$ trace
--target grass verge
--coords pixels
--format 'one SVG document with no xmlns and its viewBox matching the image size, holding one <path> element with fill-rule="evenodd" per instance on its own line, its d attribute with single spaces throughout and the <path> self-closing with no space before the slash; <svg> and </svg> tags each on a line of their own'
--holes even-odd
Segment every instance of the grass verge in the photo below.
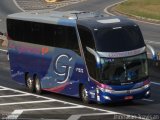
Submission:
<svg viewBox="0 0 160 120">
<path fill-rule="evenodd" d="M 127 1 L 122 3 L 116 6 L 115 6 L 114 10 L 118 11 L 122 13 L 124 13 L 128 15 L 138 16 L 143 18 L 150 19 L 160 20 L 160 0 L 129 0 Z"/>
</svg>

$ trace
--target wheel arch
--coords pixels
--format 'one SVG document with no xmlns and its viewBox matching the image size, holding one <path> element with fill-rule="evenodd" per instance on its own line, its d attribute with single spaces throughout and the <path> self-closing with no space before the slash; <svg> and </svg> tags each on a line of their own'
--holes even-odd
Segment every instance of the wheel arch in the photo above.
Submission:
<svg viewBox="0 0 160 120">
<path fill-rule="evenodd" d="M 81 82 L 79 85 L 79 96 L 81 99 L 82 95 L 81 97 L 81 92 L 82 86 L 84 86 L 83 82 L 82 84 Z"/>
</svg>

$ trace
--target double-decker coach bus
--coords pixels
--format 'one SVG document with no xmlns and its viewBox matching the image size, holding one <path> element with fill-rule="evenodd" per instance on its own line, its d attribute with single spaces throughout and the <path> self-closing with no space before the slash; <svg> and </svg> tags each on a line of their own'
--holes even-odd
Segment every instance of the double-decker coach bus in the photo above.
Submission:
<svg viewBox="0 0 160 120">
<path fill-rule="evenodd" d="M 30 12 L 25 12 L 9 15 L 7 19 L 7 27 L 9 42 L 9 47 L 8 49 L 10 62 L 11 74 L 12 79 L 19 83 L 27 86 L 30 92 L 34 92 L 39 93 L 43 90 L 49 91 L 75 97 L 80 97 L 85 103 L 89 103 L 91 101 L 95 101 L 101 103 L 105 103 L 121 101 L 129 101 L 135 99 L 140 99 L 150 97 L 150 82 L 148 78 L 148 70 L 146 50 L 146 46 L 140 30 L 137 24 L 130 20 L 120 17 L 113 17 L 90 12 L 74 11 L 67 11 L 63 12 L 53 11 L 32 11 Z"/>
</svg>

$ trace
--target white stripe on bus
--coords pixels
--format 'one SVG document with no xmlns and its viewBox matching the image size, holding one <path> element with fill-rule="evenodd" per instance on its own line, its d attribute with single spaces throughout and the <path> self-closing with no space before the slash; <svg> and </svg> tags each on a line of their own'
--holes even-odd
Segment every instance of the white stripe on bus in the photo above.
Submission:
<svg viewBox="0 0 160 120">
<path fill-rule="evenodd" d="M 150 82 L 155 85 L 160 85 L 160 83 L 158 82 Z"/>
</svg>

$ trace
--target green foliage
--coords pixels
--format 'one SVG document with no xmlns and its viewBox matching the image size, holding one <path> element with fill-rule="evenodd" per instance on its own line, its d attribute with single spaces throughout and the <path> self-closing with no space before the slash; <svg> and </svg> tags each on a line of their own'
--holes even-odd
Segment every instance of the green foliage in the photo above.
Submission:
<svg viewBox="0 0 160 120">
<path fill-rule="evenodd" d="M 147 18 L 156 19 L 160 20 L 160 0 L 129 0 L 117 6 L 116 7 L 115 9 L 119 11 L 124 12 L 128 14 L 136 15 L 137 16 L 141 16 Z"/>
</svg>

